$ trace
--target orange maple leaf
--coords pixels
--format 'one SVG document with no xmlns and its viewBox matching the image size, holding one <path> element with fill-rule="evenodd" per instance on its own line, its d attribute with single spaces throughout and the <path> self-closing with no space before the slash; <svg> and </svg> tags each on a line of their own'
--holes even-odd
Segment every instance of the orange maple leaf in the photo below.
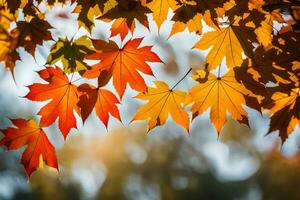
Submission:
<svg viewBox="0 0 300 200">
<path fill-rule="evenodd" d="M 21 162 L 24 166 L 26 170 L 27 175 L 30 176 L 34 171 L 40 167 L 43 161 L 49 166 L 58 169 L 57 158 L 56 159 L 55 149 L 48 139 L 44 131 L 38 126 L 34 120 L 16 119 L 12 119 L 11 121 L 16 128 L 10 127 L 2 131 L 5 137 L 0 140 L 0 145 L 4 145 L 8 147 L 8 149 L 13 150 L 18 149 L 26 145 L 27 146 L 22 156 Z"/>
<path fill-rule="evenodd" d="M 127 22 L 125 18 L 119 18 L 115 20 L 114 21 L 111 27 L 111 37 L 115 36 L 119 34 L 120 34 L 120 36 L 121 40 L 125 40 L 124 39 L 127 35 L 130 30 L 132 33 L 135 27 L 135 23 L 133 21 L 133 26 L 132 24 L 131 28 L 128 27 Z"/>
<path fill-rule="evenodd" d="M 33 101 L 41 101 L 52 100 L 44 106 L 38 113 L 38 115 L 41 115 L 41 121 L 40 123 L 42 127 L 50 126 L 59 117 L 59 128 L 63 135 L 65 139 L 69 132 L 71 128 L 76 128 L 76 119 L 74 115 L 74 110 L 78 113 L 80 113 L 77 104 L 79 96 L 79 93 L 76 86 L 71 83 L 65 73 L 58 67 L 54 68 L 48 66 L 47 68 L 38 72 L 39 76 L 43 79 L 49 83 L 43 84 L 38 83 L 28 86 L 30 91 L 25 97 Z"/>
<path fill-rule="evenodd" d="M 81 109 L 81 114 L 83 121 L 84 122 L 90 114 L 95 107 L 96 114 L 98 117 L 104 124 L 107 128 L 107 126 L 109 119 L 109 114 L 121 121 L 121 120 L 118 108 L 115 104 L 119 104 L 119 101 L 115 95 L 111 92 L 107 90 L 103 89 L 97 88 L 94 86 L 87 84 L 83 84 L 78 87 L 78 89 L 81 93 L 80 99 L 78 103 L 78 105 Z"/>
<path fill-rule="evenodd" d="M 246 124 L 248 124 L 247 112 L 245 110 L 241 105 L 246 105 L 246 101 L 245 96 L 253 94 L 248 90 L 240 83 L 236 81 L 234 75 L 233 70 L 231 70 L 221 77 L 218 77 L 213 74 L 209 74 L 206 81 L 202 82 L 190 89 L 189 93 L 190 97 L 187 101 L 187 104 L 193 102 L 192 108 L 193 118 L 194 118 L 203 113 L 210 108 L 210 117 L 211 121 L 214 125 L 219 134 L 227 119 L 226 112 L 230 113 L 232 118 Z M 200 79 L 199 80 L 203 79 L 204 72 L 200 70 L 196 76 L 192 77 L 196 80 Z"/>
<path fill-rule="evenodd" d="M 94 46 L 97 52 L 86 56 L 87 59 L 94 60 L 100 60 L 102 61 L 92 66 L 90 70 L 86 71 L 83 77 L 90 78 L 96 78 L 100 76 L 101 72 L 106 71 L 110 71 L 112 74 L 114 86 L 121 98 L 126 90 L 127 83 L 135 90 L 142 92 L 146 92 L 146 85 L 143 77 L 139 74 L 138 70 L 143 73 L 149 75 L 154 75 L 150 67 L 146 62 L 162 62 L 160 58 L 153 52 L 151 50 L 152 46 L 139 47 L 143 39 L 139 38 L 128 41 L 122 48 L 119 48 L 115 42 L 111 41 L 108 43 L 102 40 L 92 40 Z"/>
</svg>

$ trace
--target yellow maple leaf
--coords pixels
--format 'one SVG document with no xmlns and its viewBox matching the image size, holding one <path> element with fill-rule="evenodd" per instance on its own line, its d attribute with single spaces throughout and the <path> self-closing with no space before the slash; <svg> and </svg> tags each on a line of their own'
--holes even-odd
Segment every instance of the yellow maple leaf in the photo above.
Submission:
<svg viewBox="0 0 300 200">
<path fill-rule="evenodd" d="M 1 1 L 0 3 L 0 7 L 3 6 L 0 10 L 0 62 L 4 63 L 4 66 L 12 72 L 15 66 L 15 62 L 19 59 L 19 55 L 18 54 L 15 50 L 16 50 L 18 41 L 17 42 L 19 33 L 16 31 L 9 32 L 10 27 L 12 22 L 14 22 L 15 18 L 15 16 L 9 12 L 9 11 Z"/>
<path fill-rule="evenodd" d="M 205 33 L 201 40 L 193 48 L 204 50 L 209 49 L 212 45 L 212 47 L 206 58 L 206 62 L 208 63 L 208 68 L 213 69 L 217 68 L 221 63 L 225 56 L 226 60 L 227 67 L 232 68 L 241 65 L 243 61 L 242 54 L 244 51 L 247 55 L 247 52 L 252 52 L 252 41 L 256 41 L 256 37 L 254 33 L 253 28 L 244 26 L 243 27 L 232 25 L 225 28 L 218 29 L 210 32 Z"/>
<path fill-rule="evenodd" d="M 155 128 L 156 126 L 165 124 L 165 123 L 168 118 L 169 114 L 170 114 L 172 118 L 175 122 L 183 127 L 189 132 L 189 117 L 187 113 L 181 104 L 185 101 L 186 93 L 182 92 L 182 91 L 170 89 L 168 85 L 163 82 L 159 81 L 154 81 L 156 88 L 148 87 L 146 93 L 140 93 L 135 97 L 142 100 L 148 101 L 146 104 L 139 108 L 132 120 L 148 120 L 149 130 Z"/>
<path fill-rule="evenodd" d="M 10 44 L 9 40 L 10 38 L 10 34 L 8 31 L 8 30 L 13 19 L 13 16 L 10 14 L 8 10 L 0 10 L 0 60 L 3 60 L 8 52 L 9 52 L 9 48 Z"/>
<path fill-rule="evenodd" d="M 208 75 L 207 79 L 203 84 L 202 82 L 190 89 L 188 98 L 186 104 L 193 103 L 192 108 L 193 118 L 194 118 L 203 113 L 210 108 L 210 117 L 211 121 L 214 125 L 219 134 L 223 126 L 227 120 L 226 113 L 230 113 L 232 118 L 239 121 L 248 124 L 247 113 L 241 105 L 246 105 L 246 101 L 243 95 L 249 95 L 252 93 L 243 86 L 243 85 L 236 81 L 233 70 L 231 70 L 221 77 L 218 77 L 211 73 Z M 204 76 L 203 71 L 199 70 L 193 78 L 195 80 L 199 79 L 203 79 Z"/>
<path fill-rule="evenodd" d="M 153 18 L 156 23 L 158 27 L 159 28 L 166 19 L 170 8 L 173 10 L 174 10 L 178 7 L 176 1 L 177 0 L 154 0 L 147 4 L 147 6 L 153 13 Z"/>
</svg>

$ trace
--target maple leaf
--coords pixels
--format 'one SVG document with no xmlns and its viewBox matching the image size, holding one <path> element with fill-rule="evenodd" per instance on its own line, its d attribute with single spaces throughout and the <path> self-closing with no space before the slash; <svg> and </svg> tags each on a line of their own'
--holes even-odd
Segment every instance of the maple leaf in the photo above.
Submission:
<svg viewBox="0 0 300 200">
<path fill-rule="evenodd" d="M 183 32 L 186 28 L 191 32 L 196 32 L 197 34 L 201 34 L 202 32 L 202 18 L 206 23 L 207 25 L 217 29 L 218 27 L 216 26 L 217 22 L 213 20 L 209 11 L 210 10 L 202 10 L 203 6 L 200 5 L 204 2 L 189 0 L 176 0 L 178 3 L 179 8 L 174 11 L 174 15 L 171 20 L 176 22 L 174 23 L 170 34 L 169 37 L 179 32 Z"/>
<path fill-rule="evenodd" d="M 20 59 L 18 52 L 16 50 L 18 44 L 18 40 L 19 32 L 17 31 L 12 31 L 10 32 L 8 31 L 11 25 L 11 24 L 14 20 L 14 16 L 2 5 L 0 4 L 4 8 L 0 9 L 0 62 L 3 62 L 5 67 L 7 68 L 13 73 L 15 65 L 15 62 Z"/>
<path fill-rule="evenodd" d="M 94 52 L 92 49 L 92 45 L 90 41 L 86 36 L 82 36 L 74 41 L 69 41 L 66 37 L 65 39 L 61 38 L 51 47 L 50 53 L 48 56 L 47 60 L 47 64 L 54 64 L 58 61 L 61 60 L 63 64 L 65 74 L 66 73 L 72 73 L 77 71 L 78 72 L 83 73 L 87 68 L 88 70 L 88 65 L 83 61 L 84 57 L 86 54 L 90 54 Z"/>
<path fill-rule="evenodd" d="M 285 21 L 283 17 L 278 10 L 269 12 L 265 11 L 263 8 L 267 2 L 266 2 L 262 0 L 256 1 L 252 0 L 248 2 L 249 10 L 249 14 L 247 14 L 244 20 L 249 21 L 255 25 L 256 27 L 255 33 L 256 33 L 259 43 L 263 45 L 264 47 L 268 47 L 272 42 L 272 38 L 274 27 L 274 21 L 276 21 L 279 23 L 285 23 Z"/>
<path fill-rule="evenodd" d="M 177 21 L 173 24 L 172 29 L 169 36 L 170 37 L 175 34 L 183 31 L 187 28 L 189 31 L 190 32 L 197 32 L 195 33 L 200 34 L 202 33 L 202 29 L 201 16 L 199 15 L 197 15 L 190 20 L 186 23 L 181 22 Z"/>
<path fill-rule="evenodd" d="M 238 121 L 243 123 L 248 124 L 247 113 L 242 106 L 246 104 L 245 96 L 251 96 L 252 93 L 248 90 L 240 83 L 235 80 L 234 72 L 232 69 L 222 76 L 216 76 L 211 73 L 207 76 L 205 81 L 200 81 L 205 75 L 203 71 L 198 71 L 197 74 L 192 78 L 201 82 L 199 84 L 189 90 L 189 97 L 186 103 L 187 104 L 193 103 L 192 108 L 193 118 L 194 118 L 203 113 L 210 108 L 210 117 L 211 121 L 214 125 L 219 134 L 222 129 L 223 125 L 227 122 L 226 112 L 230 113 L 232 118 Z"/>
<path fill-rule="evenodd" d="M 199 34 L 203 33 L 202 32 L 202 24 L 201 19 L 202 21 L 202 15 L 197 12 L 195 8 L 197 3 L 194 1 L 184 1 L 183 4 L 180 0 L 179 4 L 179 8 L 175 9 L 175 13 L 172 19 L 175 23 L 173 25 L 171 32 L 169 36 L 170 37 L 175 34 L 184 31 L 187 27 L 190 32 L 196 32 Z"/>
<path fill-rule="evenodd" d="M 235 77 L 237 81 L 242 83 L 245 87 L 251 91 L 252 93 L 262 97 L 265 96 L 266 92 L 266 89 L 265 84 L 260 81 L 261 77 L 259 73 L 252 67 L 252 60 L 250 59 L 246 59 L 240 67 L 233 68 L 233 69 L 235 73 Z M 261 105 L 258 105 L 258 108 L 260 108 L 255 110 L 260 110 Z"/>
<path fill-rule="evenodd" d="M 119 17 L 121 18 L 114 19 L 114 20 L 111 26 L 111 37 L 115 36 L 119 34 L 120 34 L 120 36 L 121 40 L 125 40 L 124 39 L 128 34 L 130 31 L 132 34 L 135 28 L 135 24 L 134 21 L 132 22 L 130 28 L 129 25 L 127 23 L 127 19 L 123 17 Z M 110 9 L 114 8 L 117 4 L 117 2 L 113 2 L 109 1 L 106 3 L 108 4 L 107 9 L 102 13 L 105 13 L 109 11 Z M 111 19 L 104 18 L 101 16 L 97 19 L 99 19 L 105 22 L 110 22 L 113 20 Z"/>
<path fill-rule="evenodd" d="M 96 64 L 91 66 L 91 69 L 85 72 L 84 77 L 89 78 L 96 78 L 100 75 L 102 71 L 111 71 L 113 79 L 113 84 L 121 98 L 122 97 L 126 88 L 128 82 L 131 88 L 142 92 L 146 91 L 146 85 L 143 77 L 139 74 L 137 70 L 145 74 L 150 75 L 154 75 L 150 67 L 146 62 L 161 62 L 160 58 L 153 52 L 151 50 L 152 46 L 139 47 L 143 39 L 134 39 L 129 41 L 121 48 L 118 47 L 116 43 L 112 41 L 106 42 L 102 40 L 91 40 L 96 50 L 96 53 L 86 56 L 86 59 L 95 60 L 102 60 Z"/>
<path fill-rule="evenodd" d="M 246 22 L 250 22 L 254 23 L 256 27 L 259 27 L 261 22 L 265 19 L 265 14 L 262 9 L 262 6 L 264 2 L 261 0 L 230 0 L 225 7 L 225 14 L 231 22 L 235 21 L 237 18 L 241 18 Z"/>
<path fill-rule="evenodd" d="M 0 41 L 0 62 L 3 62 L 5 67 L 12 73 L 12 75 L 14 74 L 14 70 L 15 66 L 17 60 L 20 60 L 20 57 L 18 53 L 15 48 L 16 48 L 16 41 L 14 36 L 10 36 L 8 41 Z M 0 37 L 1 39 L 1 34 Z"/>
<path fill-rule="evenodd" d="M 254 46 L 253 46 L 252 42 L 256 41 L 256 36 L 254 32 L 254 28 L 245 26 L 230 25 L 230 26 L 213 31 L 205 33 L 198 43 L 193 47 L 201 50 L 206 50 L 212 46 L 212 48 L 206 57 L 206 61 L 209 69 L 216 69 L 221 63 L 225 56 L 226 60 L 227 67 L 232 68 L 241 65 L 243 61 L 242 54 L 243 52 L 247 55 L 252 57 L 253 53 Z"/>
<path fill-rule="evenodd" d="M 102 10 L 104 10 L 105 4 L 108 1 L 106 0 L 77 0 L 77 5 L 74 11 L 74 12 L 79 14 L 78 15 L 79 26 L 81 26 L 85 28 L 89 31 L 91 31 L 91 30 L 94 25 L 94 17 L 100 15 Z"/>
<path fill-rule="evenodd" d="M 272 94 L 271 98 L 268 98 L 264 99 L 263 104 L 265 108 L 268 108 L 271 116 L 271 120 L 270 124 L 269 133 L 273 132 L 274 131 L 279 130 L 279 134 L 283 143 L 287 139 L 289 135 L 294 129 L 297 124 L 300 126 L 300 92 L 299 88 L 294 88 L 287 92 L 276 92 Z"/>
<path fill-rule="evenodd" d="M 133 31 L 135 27 L 136 26 L 134 26 L 130 28 L 128 27 L 127 22 L 125 18 L 119 18 L 115 20 L 114 21 L 112 25 L 110 31 L 111 29 L 111 37 L 115 36 L 119 34 L 120 34 L 120 37 L 122 41 L 123 41 L 126 36 L 128 35 L 129 31 L 133 32 Z"/>
<path fill-rule="evenodd" d="M 42 127 L 46 127 L 51 125 L 59 117 L 59 128 L 63 135 L 65 139 L 69 132 L 71 128 L 76 128 L 76 120 L 74 114 L 74 110 L 80 114 L 77 104 L 79 96 L 79 93 L 76 85 L 73 85 L 63 71 L 59 67 L 53 68 L 48 66 L 47 68 L 38 72 L 39 76 L 48 83 L 46 84 L 35 83 L 35 84 L 28 86 L 30 91 L 26 96 L 27 99 L 34 101 L 41 101 L 52 100 L 44 106 L 38 113 L 38 115 L 41 115 L 41 119 L 40 123 Z"/>
<path fill-rule="evenodd" d="M 18 9 L 21 5 L 21 1 L 6 1 L 8 10 L 9 10 L 11 14 L 16 14 L 16 13 Z M 0 3 L 1 6 L 3 6 L 2 3 L 2 2 Z"/>
<path fill-rule="evenodd" d="M 299 34 L 292 32 L 285 32 L 285 33 L 274 36 L 272 43 L 272 47 L 267 49 L 263 46 L 258 46 L 255 50 L 251 59 L 246 59 L 242 65 L 242 67 L 248 69 L 240 69 L 243 70 L 251 71 L 251 74 L 255 74 L 255 81 L 265 84 L 269 82 L 278 83 L 289 82 L 293 82 L 295 77 L 300 76 L 300 68 L 296 66 L 300 61 L 299 54 L 300 56 L 300 39 Z M 242 72 L 238 79 L 242 80 L 249 79 L 249 76 Z M 254 92 L 255 94 L 257 90 L 257 86 L 247 88 Z"/>
<path fill-rule="evenodd" d="M 141 0 L 116 0 L 117 4 L 112 4 L 111 9 L 109 9 L 101 15 L 98 19 L 105 20 L 103 21 L 118 19 L 122 21 L 114 21 L 113 25 L 112 26 L 112 31 L 113 35 L 117 35 L 117 34 L 119 30 L 121 35 L 122 41 L 124 38 L 123 34 L 124 35 L 126 36 L 129 30 L 133 31 L 135 27 L 135 22 L 134 20 L 136 19 L 142 24 L 148 28 L 148 22 L 146 14 L 151 12 L 151 10 L 145 6 L 145 2 Z M 126 22 L 126 25 L 122 23 Z"/>
<path fill-rule="evenodd" d="M 169 37 L 177 33 L 182 31 L 187 28 L 191 32 L 195 32 L 198 34 L 202 34 L 202 20 L 204 20 L 207 25 L 216 29 L 218 29 L 218 25 L 219 23 L 217 19 L 218 17 L 222 17 L 222 15 L 217 13 L 217 9 L 223 5 L 225 1 L 209 1 L 189 0 L 177 0 L 178 8 L 174 11 L 174 15 L 171 19 L 176 22 L 174 23 Z"/>
<path fill-rule="evenodd" d="M 13 150 L 18 149 L 26 145 L 25 151 L 23 152 L 21 162 L 24 166 L 26 170 L 27 175 L 29 176 L 37 169 L 41 166 L 41 162 L 45 162 L 49 166 L 58 169 L 57 158 L 56 159 L 55 149 L 48 139 L 44 131 L 36 124 L 34 120 L 16 119 L 11 119 L 12 122 L 15 127 L 10 127 L 2 131 L 5 137 L 0 140 L 0 145 L 4 145 L 8 147 L 8 149 Z"/>
<path fill-rule="evenodd" d="M 28 18 L 29 20 L 35 18 L 43 20 L 45 19 L 45 13 L 41 12 L 40 7 L 39 9 L 39 5 L 41 2 L 48 3 L 42 0 L 21 0 L 20 7 L 21 8 L 27 22 Z M 70 0 L 73 1 L 75 0 Z"/>
<path fill-rule="evenodd" d="M 144 105 L 138 109 L 135 115 L 131 121 L 138 120 L 148 120 L 149 130 L 153 129 L 157 126 L 164 125 L 170 113 L 173 120 L 178 124 L 183 127 L 189 132 L 189 116 L 185 110 L 182 105 L 185 101 L 186 93 L 179 90 L 170 89 L 168 85 L 163 82 L 159 81 L 155 81 L 154 83 L 156 87 L 154 88 L 148 86 L 147 91 L 148 92 L 140 93 L 135 97 L 148 102 Z"/>
<path fill-rule="evenodd" d="M 218 26 L 218 17 L 222 17 L 217 13 L 217 9 L 223 7 L 223 4 L 227 1 L 223 0 L 176 0 L 178 5 L 179 5 L 179 8 L 174 11 L 175 14 L 172 19 L 176 21 L 180 21 L 181 22 L 186 23 L 192 19 L 197 15 L 201 15 L 206 17 L 203 18 L 207 24 L 213 26 L 212 24 L 214 24 L 214 26 Z"/>
<path fill-rule="evenodd" d="M 153 18 L 156 23 L 158 27 L 158 29 L 160 28 L 162 24 L 166 19 L 168 15 L 169 9 L 174 10 L 176 10 L 178 7 L 176 0 L 154 0 L 147 4 L 147 6 L 151 9 L 153 16 Z"/>
<path fill-rule="evenodd" d="M 137 19 L 140 23 L 146 25 L 146 27 L 148 23 L 146 14 L 151 12 L 151 10 L 146 7 L 141 0 L 117 0 L 117 5 L 109 10 L 100 17 L 102 18 L 115 19 L 120 18 L 124 18 L 126 19 L 128 24 L 130 25 L 133 23 L 134 19 Z"/>
<path fill-rule="evenodd" d="M 198 14 L 199 14 L 199 10 L 200 11 L 198 6 L 200 2 L 199 2 L 192 0 L 175 0 L 177 4 L 177 8 L 174 12 L 174 17 L 173 15 L 172 20 L 176 21 L 187 22 L 191 19 Z"/>
<path fill-rule="evenodd" d="M 111 92 L 110 91 L 105 89 L 101 89 L 100 87 L 97 88 L 94 86 L 86 84 L 83 84 L 78 87 L 78 89 L 81 93 L 80 99 L 78 103 L 78 105 L 80 108 L 83 121 L 84 122 L 88 117 L 94 108 L 95 108 L 96 114 L 98 117 L 104 124 L 107 127 L 109 119 L 109 114 L 121 121 L 121 120 L 119 112 L 117 105 L 118 104 L 120 103 L 116 96 Z"/>
<path fill-rule="evenodd" d="M 51 32 L 48 30 L 52 28 L 50 24 L 46 21 L 35 17 L 35 18 L 31 19 L 30 22 L 24 21 L 19 21 L 17 22 L 17 26 L 14 30 L 18 31 L 20 33 L 18 39 L 18 46 L 22 47 L 33 56 L 34 56 L 35 50 L 37 45 L 42 45 L 43 41 L 52 40 Z"/>
<path fill-rule="evenodd" d="M 37 8 L 34 3 L 33 0 L 26 0 L 22 2 L 21 0 L 21 4 L 20 6 L 22 9 L 23 13 L 25 17 L 36 17 L 37 10 L 35 9 Z"/>
</svg>

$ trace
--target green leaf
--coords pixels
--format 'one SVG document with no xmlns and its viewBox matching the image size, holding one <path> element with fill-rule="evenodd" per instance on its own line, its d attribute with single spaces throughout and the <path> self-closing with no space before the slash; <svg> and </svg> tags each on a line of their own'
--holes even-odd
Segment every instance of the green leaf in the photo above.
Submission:
<svg viewBox="0 0 300 200">
<path fill-rule="evenodd" d="M 47 63 L 45 64 L 54 64 L 60 60 L 62 61 L 63 67 L 64 72 L 67 73 L 79 72 L 81 74 L 90 67 L 83 61 L 84 57 L 86 54 L 90 54 L 94 52 L 92 46 L 91 41 L 85 36 L 83 36 L 74 41 L 69 41 L 66 37 L 65 39 L 61 38 L 51 47 L 51 51 L 47 59 Z"/>
</svg>

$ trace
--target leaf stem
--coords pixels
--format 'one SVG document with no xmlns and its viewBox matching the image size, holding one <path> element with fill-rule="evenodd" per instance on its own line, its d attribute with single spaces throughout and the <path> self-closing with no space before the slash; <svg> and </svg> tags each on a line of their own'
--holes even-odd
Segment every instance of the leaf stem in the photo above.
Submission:
<svg viewBox="0 0 300 200">
<path fill-rule="evenodd" d="M 74 72 L 73 72 L 70 79 L 69 78 L 69 83 L 73 83 L 72 82 L 74 76 Z"/>
<path fill-rule="evenodd" d="M 73 83 L 81 80 L 85 78 L 81 77 L 79 78 L 78 78 L 74 80 L 71 81 L 69 81 Z"/>
<path fill-rule="evenodd" d="M 76 31 L 71 38 L 70 43 L 72 44 L 75 37 L 81 28 L 80 26 Z"/>
<path fill-rule="evenodd" d="M 219 65 L 218 70 L 218 78 L 220 78 L 221 65 Z"/>
<path fill-rule="evenodd" d="M 172 90 L 183 81 L 192 70 L 192 68 L 190 68 L 184 76 L 170 89 Z"/>
</svg>

